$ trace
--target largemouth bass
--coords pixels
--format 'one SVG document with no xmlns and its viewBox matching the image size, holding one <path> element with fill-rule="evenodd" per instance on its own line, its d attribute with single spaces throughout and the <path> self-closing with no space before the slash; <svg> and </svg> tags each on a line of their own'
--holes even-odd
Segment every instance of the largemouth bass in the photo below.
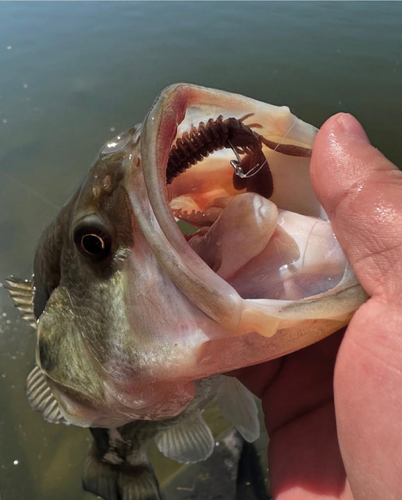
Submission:
<svg viewBox="0 0 402 500">
<path fill-rule="evenodd" d="M 9 279 L 10 292 L 26 319 L 37 329 L 36 366 L 28 377 L 27 392 L 31 407 L 40 411 L 48 421 L 90 427 L 94 441 L 85 469 L 84 487 L 107 500 L 159 498 L 159 488 L 142 448 L 152 438 L 166 456 L 188 463 L 204 459 L 213 451 L 213 438 L 202 416 L 202 409 L 216 395 L 222 409 L 249 442 L 259 433 L 255 402 L 248 391 L 237 381 L 219 374 L 278 357 L 316 342 L 345 325 L 366 297 L 349 266 L 331 230 L 331 226 L 312 189 L 309 178 L 309 162 L 316 129 L 293 116 L 287 107 L 276 107 L 238 95 L 181 83 L 163 90 L 143 122 L 106 143 L 80 187 L 41 236 L 37 249 L 32 282 Z M 184 237 L 176 222 L 188 222 L 194 230 Z"/>
</svg>

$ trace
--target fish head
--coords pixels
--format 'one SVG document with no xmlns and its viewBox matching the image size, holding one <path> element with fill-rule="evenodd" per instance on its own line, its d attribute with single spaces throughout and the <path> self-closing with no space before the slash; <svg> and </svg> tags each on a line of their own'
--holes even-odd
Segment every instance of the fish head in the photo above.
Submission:
<svg viewBox="0 0 402 500">
<path fill-rule="evenodd" d="M 135 162 L 139 165 L 139 125 L 106 143 L 93 166 L 77 191 L 42 235 L 37 248 L 34 264 L 33 308 L 37 324 L 37 340 L 36 361 L 53 393 L 66 420 L 77 425 L 119 425 L 140 417 L 146 418 L 149 412 L 158 418 L 173 415 L 166 402 L 170 398 L 175 400 L 177 409 L 172 413 L 179 413 L 194 396 L 194 384 L 177 384 L 174 380 L 162 384 L 155 376 L 157 365 L 168 364 L 163 354 L 163 346 L 154 340 L 152 328 L 167 311 L 158 311 L 158 302 L 165 293 L 169 293 L 167 281 L 141 232 L 133 212 L 127 189 L 127 180 Z M 164 328 L 158 325 L 155 333 Z"/>
<path fill-rule="evenodd" d="M 166 88 L 158 97 L 142 125 L 137 126 L 107 143 L 81 186 L 44 233 L 38 245 L 34 268 L 34 308 L 37 321 L 37 362 L 67 421 L 81 426 L 120 426 L 133 419 L 166 419 L 180 414 L 197 395 L 197 380 L 287 354 L 323 338 L 346 324 L 366 297 L 351 270 L 333 234 L 328 220 L 312 189 L 309 177 L 309 158 L 317 129 L 296 118 L 286 107 L 273 106 L 230 93 L 180 83 Z M 199 230 L 185 238 L 177 223 L 181 219 Z"/>
</svg>

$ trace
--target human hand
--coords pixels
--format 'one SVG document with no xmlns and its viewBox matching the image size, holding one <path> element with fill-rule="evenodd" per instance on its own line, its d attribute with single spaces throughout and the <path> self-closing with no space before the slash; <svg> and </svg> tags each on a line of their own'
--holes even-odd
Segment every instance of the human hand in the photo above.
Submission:
<svg viewBox="0 0 402 500">
<path fill-rule="evenodd" d="M 274 500 L 351 500 L 402 500 L 402 173 L 368 142 L 367 136 L 357 121 L 350 115 L 338 114 L 327 121 L 318 133 L 314 146 L 311 164 L 311 175 L 314 188 L 332 223 L 333 229 L 361 284 L 371 298 L 356 312 L 345 333 L 339 332 L 316 344 L 282 358 L 243 370 L 239 376 L 240 380 L 262 399 L 267 430 L 270 436 L 269 455 L 272 493 Z"/>
</svg>

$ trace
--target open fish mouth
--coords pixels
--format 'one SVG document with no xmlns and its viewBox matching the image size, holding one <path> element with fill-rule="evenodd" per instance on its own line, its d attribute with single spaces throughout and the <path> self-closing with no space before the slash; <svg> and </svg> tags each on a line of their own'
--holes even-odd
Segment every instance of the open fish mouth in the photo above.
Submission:
<svg viewBox="0 0 402 500">
<path fill-rule="evenodd" d="M 316 129 L 292 115 L 287 107 L 277 107 L 238 95 L 192 85 L 180 84 L 168 87 L 158 97 L 143 123 L 107 143 L 79 189 L 43 234 L 36 253 L 34 284 L 13 284 L 15 299 L 37 327 L 37 366 L 32 380 L 50 394 L 55 393 L 62 415 L 55 415 L 77 425 L 116 427 L 135 419 L 160 420 L 176 416 L 199 397 L 201 379 L 272 359 L 312 344 L 347 324 L 353 313 L 367 298 L 349 266 L 310 184 L 309 165 Z M 31 406 L 43 412 L 42 393 L 34 389 L 30 395 Z M 53 413 L 58 406 L 51 400 L 44 410 Z M 185 236 L 179 226 L 187 222 L 191 230 Z"/>
<path fill-rule="evenodd" d="M 131 204 L 142 230 L 155 255 L 176 285 L 208 316 L 236 334 L 255 332 L 270 337 L 291 321 L 334 319 L 339 323 L 346 323 L 352 313 L 362 301 L 362 292 L 332 232 L 331 227 L 313 192 L 309 178 L 309 159 L 316 129 L 293 116 L 287 107 L 277 107 L 225 92 L 185 84 L 168 87 L 159 97 L 147 117 L 141 130 L 141 152 L 142 172 L 134 169 L 133 181 L 137 189 L 130 189 Z M 177 220 L 189 223 L 199 230 L 185 238 L 176 224 Z M 140 184 L 148 196 L 141 196 Z"/>
</svg>

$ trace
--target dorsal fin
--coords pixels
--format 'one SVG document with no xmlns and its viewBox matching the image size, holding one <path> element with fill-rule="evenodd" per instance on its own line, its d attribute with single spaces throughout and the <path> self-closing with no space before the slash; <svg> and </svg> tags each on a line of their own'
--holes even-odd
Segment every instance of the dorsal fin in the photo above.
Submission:
<svg viewBox="0 0 402 500">
<path fill-rule="evenodd" d="M 39 367 L 36 365 L 27 377 L 26 386 L 26 394 L 30 407 L 34 410 L 40 412 L 45 420 L 49 422 L 58 424 L 62 423 L 68 425 L 68 423 L 63 416 L 60 410 L 59 405 L 50 388 L 46 381 L 45 377 Z"/>
<path fill-rule="evenodd" d="M 214 440 L 211 432 L 204 420 L 200 412 L 197 412 L 158 434 L 155 439 L 158 449 L 167 457 L 182 463 L 195 463 L 206 459 L 212 454 L 214 447 Z"/>
<path fill-rule="evenodd" d="M 36 319 L 34 314 L 33 299 L 33 284 L 32 280 L 24 280 L 12 277 L 11 277 L 6 280 L 5 288 L 9 290 L 11 296 L 16 306 L 21 313 L 23 318 L 34 328 L 36 328 Z"/>
<path fill-rule="evenodd" d="M 223 380 L 218 392 L 218 404 L 222 413 L 236 428 L 247 442 L 253 442 L 260 436 L 260 428 L 258 416 L 258 410 L 256 402 L 251 392 L 235 377 L 222 376 Z"/>
</svg>

